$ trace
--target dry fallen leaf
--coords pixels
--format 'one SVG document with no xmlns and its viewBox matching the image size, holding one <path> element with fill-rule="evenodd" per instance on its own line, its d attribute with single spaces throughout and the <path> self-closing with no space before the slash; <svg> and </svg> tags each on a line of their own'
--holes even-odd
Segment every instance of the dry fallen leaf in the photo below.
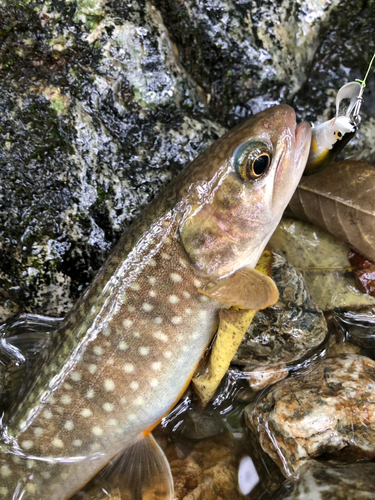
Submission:
<svg viewBox="0 0 375 500">
<path fill-rule="evenodd" d="M 353 248 L 372 261 L 375 261 L 375 167 L 365 162 L 351 161 L 346 161 L 332 164 L 323 171 L 315 175 L 303 177 L 286 211 L 287 216 L 291 215 L 310 222 L 324 229 L 337 238 L 347 243 Z"/>
</svg>

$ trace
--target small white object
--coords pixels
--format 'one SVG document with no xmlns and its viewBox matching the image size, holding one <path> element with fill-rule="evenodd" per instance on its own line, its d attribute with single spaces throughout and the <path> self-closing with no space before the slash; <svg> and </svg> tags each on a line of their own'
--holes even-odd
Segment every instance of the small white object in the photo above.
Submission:
<svg viewBox="0 0 375 500">
<path fill-rule="evenodd" d="M 242 494 L 245 495 L 249 494 L 252 490 L 259 482 L 259 477 L 252 459 L 248 456 L 244 456 L 241 460 L 239 465 L 238 476 L 238 482 L 239 488 Z"/>
</svg>

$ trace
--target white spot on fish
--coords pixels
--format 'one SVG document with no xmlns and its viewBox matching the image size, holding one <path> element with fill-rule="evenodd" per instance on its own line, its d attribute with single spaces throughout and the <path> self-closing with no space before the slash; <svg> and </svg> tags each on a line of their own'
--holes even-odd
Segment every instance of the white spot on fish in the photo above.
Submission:
<svg viewBox="0 0 375 500">
<path fill-rule="evenodd" d="M 182 277 L 177 273 L 172 273 L 171 272 L 170 277 L 172 280 L 172 281 L 176 282 L 180 282 L 182 281 Z"/>
<path fill-rule="evenodd" d="M 152 266 L 153 267 L 155 267 L 157 264 L 155 260 L 151 258 L 151 259 L 148 260 L 148 264 Z"/>
<path fill-rule="evenodd" d="M 159 384 L 159 381 L 158 380 L 154 378 L 155 379 L 151 379 L 150 384 L 150 385 L 152 388 L 156 388 Z"/>
<path fill-rule="evenodd" d="M 38 437 L 42 436 L 44 431 L 43 430 L 42 428 L 38 427 L 34 429 L 34 435 Z"/>
<path fill-rule="evenodd" d="M 107 412 L 112 412 L 114 407 L 114 405 L 108 402 L 107 402 L 103 404 L 103 409 Z"/>
<path fill-rule="evenodd" d="M 103 354 L 103 348 L 100 346 L 95 346 L 93 349 L 94 354 L 95 354 L 99 356 Z"/>
<path fill-rule="evenodd" d="M 182 293 L 185 298 L 187 299 L 191 298 L 191 296 L 189 292 L 185 291 L 182 292 Z"/>
<path fill-rule="evenodd" d="M 115 384 L 113 380 L 111 379 L 105 379 L 104 383 L 104 387 L 106 391 L 113 391 L 115 387 Z"/>
<path fill-rule="evenodd" d="M 0 467 L 0 473 L 2 477 L 9 477 L 7 476 L 11 475 L 11 471 L 7 465 L 4 465 Z"/>
<path fill-rule="evenodd" d="M 27 493 L 32 494 L 30 495 L 35 495 L 37 490 L 36 487 L 36 485 L 32 483 L 27 483 L 25 488 Z"/>
<path fill-rule="evenodd" d="M 192 311 L 190 308 L 186 308 L 185 311 L 185 313 L 189 315 L 190 313 L 191 315 Z"/>
<path fill-rule="evenodd" d="M 134 332 L 133 335 L 134 338 L 140 338 L 140 333 L 138 332 Z"/>
<path fill-rule="evenodd" d="M 155 316 L 154 321 L 156 324 L 161 324 L 163 320 L 161 317 L 156 317 Z"/>
<path fill-rule="evenodd" d="M 97 370 L 97 365 L 93 364 L 90 364 L 88 367 L 89 372 L 90 374 L 94 374 Z"/>
<path fill-rule="evenodd" d="M 179 298 L 175 295 L 170 295 L 168 298 L 169 302 L 173 304 L 175 304 L 179 302 Z"/>
<path fill-rule="evenodd" d="M 135 306 L 131 305 L 129 305 L 127 309 L 129 313 L 130 312 L 134 312 L 136 310 Z"/>
<path fill-rule="evenodd" d="M 206 319 L 208 313 L 207 311 L 203 309 L 204 310 L 199 311 L 198 316 L 198 318 L 202 320 Z"/>
<path fill-rule="evenodd" d="M 137 419 L 137 416 L 133 414 L 130 414 L 128 417 L 129 421 L 133 421 Z"/>
<path fill-rule="evenodd" d="M 64 383 L 63 385 L 64 389 L 68 390 L 72 390 L 73 389 L 72 385 L 68 383 Z"/>
<path fill-rule="evenodd" d="M 195 287 L 196 286 L 198 288 L 202 287 L 201 286 L 201 282 L 197 279 L 194 279 L 193 283 Z"/>
<path fill-rule="evenodd" d="M 151 285 L 154 286 L 156 282 L 156 278 L 154 277 L 149 277 L 149 278 L 148 280 Z"/>
<path fill-rule="evenodd" d="M 71 420 L 67 420 L 64 426 L 64 427 L 66 430 L 70 430 L 69 431 L 74 429 L 74 425 L 72 421 Z"/>
<path fill-rule="evenodd" d="M 79 372 L 73 371 L 70 375 L 70 376 L 73 381 L 80 381 L 81 379 L 81 374 Z"/>
<path fill-rule="evenodd" d="M 105 336 L 109 336 L 111 332 L 110 328 L 106 327 L 104 327 L 102 331 L 103 335 Z"/>
<path fill-rule="evenodd" d="M 102 436 L 103 434 L 103 429 L 98 426 L 94 426 L 92 429 L 92 433 L 96 436 Z"/>
<path fill-rule="evenodd" d="M 127 299 L 127 298 L 126 294 L 123 294 L 119 296 L 119 300 L 121 304 L 122 302 L 122 304 L 126 303 Z"/>
<path fill-rule="evenodd" d="M 130 288 L 131 288 L 136 291 L 139 291 L 140 289 L 140 285 L 138 283 L 134 282 L 130 284 Z"/>
<path fill-rule="evenodd" d="M 51 478 L 51 474 L 50 473 L 46 471 L 43 471 L 40 473 L 43 478 L 47 480 Z"/>
<path fill-rule="evenodd" d="M 133 321 L 127 318 L 128 319 L 125 319 L 122 323 L 125 328 L 130 328 L 132 326 L 133 322 Z"/>
<path fill-rule="evenodd" d="M 57 448 L 61 448 L 60 449 L 64 448 L 64 444 L 61 439 L 57 438 L 56 438 L 52 441 L 52 445 Z"/>
<path fill-rule="evenodd" d="M 161 362 L 154 362 L 151 364 L 151 368 L 154 370 L 160 370 L 161 366 Z"/>
<path fill-rule="evenodd" d="M 168 351 L 164 352 L 164 357 L 168 359 L 170 359 L 172 357 L 172 353 L 171 351 Z"/>
<path fill-rule="evenodd" d="M 51 419 L 52 417 L 53 416 L 51 411 L 47 409 L 47 411 L 46 409 L 43 413 L 43 416 L 47 419 Z"/>
<path fill-rule="evenodd" d="M 129 346 L 128 345 L 125 341 L 121 341 L 118 347 L 119 349 L 123 351 L 127 350 Z"/>
<path fill-rule="evenodd" d="M 8 488 L 6 487 L 0 487 L 0 494 L 5 495 L 9 494 L 8 493 Z"/>
<path fill-rule="evenodd" d="M 75 439 L 77 440 L 74 440 L 72 444 L 74 445 L 72 446 L 78 447 L 82 446 L 82 441 L 79 439 Z"/>
<path fill-rule="evenodd" d="M 87 391 L 86 396 L 87 397 L 85 398 L 90 399 L 94 398 L 95 392 L 94 394 L 94 390 L 95 389 L 91 388 Z"/>
<path fill-rule="evenodd" d="M 171 258 L 172 257 L 168 254 L 164 252 L 162 252 L 161 255 L 161 257 L 167 260 L 170 260 Z"/>
<path fill-rule="evenodd" d="M 111 357 L 106 361 L 106 365 L 112 366 L 112 364 L 113 366 L 115 362 L 113 357 Z"/>
<path fill-rule="evenodd" d="M 111 419 L 108 421 L 108 425 L 111 426 L 117 426 L 117 421 L 115 419 Z"/>
<path fill-rule="evenodd" d="M 149 347 L 140 347 L 139 349 L 139 353 L 143 356 L 148 355 L 149 353 Z"/>
<path fill-rule="evenodd" d="M 207 302 L 209 299 L 210 298 L 205 295 L 200 295 L 200 301 L 203 302 Z"/>
<path fill-rule="evenodd" d="M 127 401 L 128 400 L 124 397 L 123 396 L 120 400 L 121 405 L 122 404 L 125 404 Z"/>
<path fill-rule="evenodd" d="M 123 371 L 124 369 L 125 373 L 130 373 L 134 372 L 134 365 L 130 363 L 125 363 L 123 366 Z"/>
<path fill-rule="evenodd" d="M 177 325 L 182 323 L 182 317 L 177 316 L 173 316 L 175 317 L 172 317 L 171 322 L 172 324 Z"/>
<path fill-rule="evenodd" d="M 31 468 L 30 469 L 34 466 L 35 463 L 34 460 L 27 460 L 26 463 L 27 468 Z"/>
<path fill-rule="evenodd" d="M 81 410 L 80 414 L 84 417 L 86 418 L 91 416 L 92 415 L 92 411 L 88 408 L 85 408 Z"/>
<path fill-rule="evenodd" d="M 65 405 L 67 405 L 71 403 L 72 399 L 70 395 L 66 394 L 65 394 L 61 396 L 61 403 Z"/>
<path fill-rule="evenodd" d="M 132 381 L 130 384 L 130 388 L 134 390 L 137 390 L 139 387 L 139 383 L 135 381 Z"/>
<path fill-rule="evenodd" d="M 168 336 L 162 332 L 161 331 L 157 331 L 153 333 L 153 337 L 164 342 L 167 342 L 168 340 Z"/>
<path fill-rule="evenodd" d="M 140 396 L 135 399 L 135 404 L 139 406 L 143 405 L 144 404 L 144 400 L 143 397 Z"/>
<path fill-rule="evenodd" d="M 154 306 L 153 305 L 146 302 L 142 304 L 142 308 L 145 312 L 149 312 L 153 310 L 154 308 Z"/>
<path fill-rule="evenodd" d="M 149 292 L 149 296 L 152 297 L 156 297 L 157 294 L 156 293 L 154 290 L 150 290 Z"/>
</svg>

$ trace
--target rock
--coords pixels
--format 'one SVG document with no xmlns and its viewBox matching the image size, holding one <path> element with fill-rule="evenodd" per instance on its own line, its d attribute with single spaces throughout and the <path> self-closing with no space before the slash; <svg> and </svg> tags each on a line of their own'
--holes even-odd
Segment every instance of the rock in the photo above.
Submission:
<svg viewBox="0 0 375 500">
<path fill-rule="evenodd" d="M 184 459 L 179 456 L 178 445 L 170 445 L 166 451 L 166 455 L 170 464 L 175 486 L 175 500 L 239 500 L 243 498 L 238 489 L 238 460 L 227 439 L 223 435 L 217 439 L 206 440 L 198 443 L 188 452 L 184 450 Z"/>
<path fill-rule="evenodd" d="M 275 253 L 272 269 L 272 276 L 278 288 L 280 296 L 276 304 L 264 310 L 257 312 L 233 360 L 233 364 L 244 366 L 252 389 L 259 390 L 286 377 L 289 372 L 289 368 L 296 365 L 303 359 L 314 358 L 313 354 L 315 349 L 321 345 L 327 334 L 327 326 L 323 314 L 310 297 L 303 279 L 299 272 L 287 262 L 282 255 Z"/>
<path fill-rule="evenodd" d="M 374 480 L 375 470 L 375 463 L 362 463 L 344 464 L 330 461 L 326 463 L 313 460 L 308 462 L 299 469 L 297 477 L 290 480 L 286 481 L 282 488 L 272 497 L 272 500 L 312 500 L 318 498 L 324 500 L 334 499 L 335 500 L 368 500 L 374 498 L 375 494 L 375 484 Z"/>
<path fill-rule="evenodd" d="M 122 7 L 114 2 L 76 2 L 63 4 L 31 3 L 13 8 L 11 1 L 0 7 L 0 20 L 7 28 L 0 32 L 0 141 L 1 145 L 0 194 L 2 198 L 0 216 L 0 313 L 5 317 L 23 310 L 31 310 L 57 316 L 65 314 L 90 281 L 117 239 L 142 209 L 182 167 L 223 133 L 224 129 L 208 119 L 199 89 L 180 63 L 159 12 L 149 3 L 133 1 Z"/>
<path fill-rule="evenodd" d="M 375 410 L 373 402 L 375 383 L 375 361 L 360 355 L 346 354 L 322 360 L 319 366 L 309 373 L 299 377 L 289 378 L 273 386 L 259 398 L 257 402 L 248 406 L 245 411 L 246 423 L 256 435 L 262 447 L 278 465 L 285 476 L 289 476 L 310 459 L 328 453 L 349 460 L 370 459 L 375 457 Z"/>
</svg>

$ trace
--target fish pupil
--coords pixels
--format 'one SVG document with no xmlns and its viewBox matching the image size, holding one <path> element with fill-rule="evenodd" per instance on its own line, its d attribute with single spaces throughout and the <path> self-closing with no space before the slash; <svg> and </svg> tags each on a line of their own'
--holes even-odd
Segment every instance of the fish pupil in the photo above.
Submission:
<svg viewBox="0 0 375 500">
<path fill-rule="evenodd" d="M 259 155 L 258 157 L 253 160 L 252 167 L 253 171 L 256 176 L 261 176 L 267 169 L 270 163 L 270 159 L 268 155 L 264 153 L 264 154 Z"/>
</svg>

